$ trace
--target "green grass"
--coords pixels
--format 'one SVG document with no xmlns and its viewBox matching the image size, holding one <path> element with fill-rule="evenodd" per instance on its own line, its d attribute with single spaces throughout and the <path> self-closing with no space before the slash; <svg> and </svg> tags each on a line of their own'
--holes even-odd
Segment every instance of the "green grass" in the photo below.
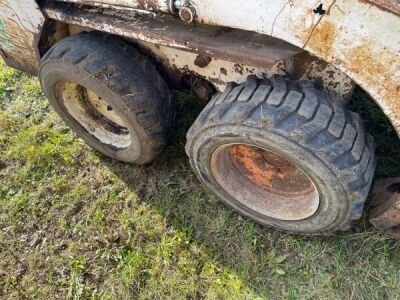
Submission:
<svg viewBox="0 0 400 300">
<path fill-rule="evenodd" d="M 71 132 L 55 114 L 41 93 L 37 80 L 17 71 L 12 70 L 1 63 L 0 70 L 0 299 L 54 299 L 305 299 L 400 299 L 400 244 L 369 227 L 366 217 L 360 221 L 353 232 L 344 233 L 334 237 L 308 238 L 280 233 L 247 220 L 225 207 L 199 184 L 191 170 L 183 150 L 185 131 L 203 105 L 187 93 L 176 93 L 179 109 L 179 128 L 174 143 L 149 167 L 135 167 L 113 161 L 91 150 Z M 377 139 L 379 163 L 377 177 L 400 176 L 400 147 L 398 138 L 378 109 L 360 90 L 356 92 L 353 107 L 368 118 L 367 127 Z"/>
</svg>

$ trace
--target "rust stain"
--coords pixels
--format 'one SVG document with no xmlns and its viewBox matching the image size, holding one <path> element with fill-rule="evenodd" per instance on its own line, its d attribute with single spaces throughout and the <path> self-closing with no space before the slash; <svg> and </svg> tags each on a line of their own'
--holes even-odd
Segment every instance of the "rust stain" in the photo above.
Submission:
<svg viewBox="0 0 400 300">
<path fill-rule="evenodd" d="M 352 45 L 352 41 L 348 41 L 348 49 L 344 48 L 342 53 L 338 55 L 344 58 L 338 60 L 337 43 L 342 43 L 343 36 L 347 32 L 342 28 L 337 26 L 327 17 L 323 17 L 318 21 L 313 20 L 314 25 L 310 26 L 309 20 L 309 15 L 305 15 L 300 20 L 298 24 L 294 25 L 293 32 L 299 32 L 298 27 L 310 28 L 296 35 L 303 43 L 303 49 L 312 50 L 311 52 L 315 55 L 322 58 L 336 66 L 341 65 L 354 74 L 351 78 L 358 78 L 358 83 L 371 93 L 374 90 L 373 94 L 376 101 L 383 109 L 398 133 L 400 135 L 400 84 L 399 77 L 393 74 L 399 74 L 393 66 L 399 66 L 399 58 L 385 48 L 372 53 L 373 46 L 377 42 L 371 38 L 362 40 L 362 43 L 355 47 Z M 330 9 L 334 6 L 335 0 L 325 15 L 329 15 Z M 353 89 L 349 87 L 349 93 Z"/>
<path fill-rule="evenodd" d="M 325 22 L 318 24 L 314 29 L 308 41 L 306 41 L 306 45 L 315 50 L 316 52 L 324 57 L 328 57 L 330 56 L 337 33 L 336 29 L 334 24 L 326 20 Z"/>
<path fill-rule="evenodd" d="M 275 194 L 290 197 L 310 194 L 315 190 L 309 178 L 301 172 L 297 167 L 288 161 L 273 153 L 268 151 L 253 147 L 244 145 L 235 145 L 230 148 L 229 153 L 233 163 L 238 170 L 240 174 L 260 188 L 275 193 Z"/>
<path fill-rule="evenodd" d="M 361 73 L 380 74 L 384 75 L 385 71 L 385 67 L 376 60 L 375 61 L 372 54 L 367 44 L 363 44 L 352 49 L 349 58 L 354 72 Z"/>
<path fill-rule="evenodd" d="M 10 47 L 3 49 L 2 54 L 7 64 L 12 67 L 36 75 L 38 62 L 39 58 L 38 43 L 40 36 L 40 32 L 44 23 L 44 18 L 39 10 L 35 1 L 24 1 L 24 10 L 12 0 L 0 0 L 2 30 L 6 36 L 5 41 Z"/>
<path fill-rule="evenodd" d="M 388 52 L 385 48 L 377 52 L 372 53 L 371 48 L 377 42 L 371 39 L 364 39 L 361 45 L 352 48 L 351 41 L 348 42 L 349 48 L 345 50 L 343 61 L 336 59 L 333 64 L 336 65 L 341 64 L 345 65 L 347 69 L 357 75 L 351 78 L 362 78 L 362 82 L 357 82 L 365 88 L 367 86 L 373 87 L 377 93 L 379 97 L 383 101 L 376 101 L 383 109 L 400 135 L 400 87 L 399 77 L 393 76 L 394 66 L 399 64 L 399 58 Z M 296 36 L 305 43 L 303 48 L 307 47 L 307 50 L 312 49 L 312 52 L 319 57 L 323 57 L 328 61 L 336 56 L 334 50 L 336 47 L 336 42 L 343 34 L 343 28 L 338 28 L 326 18 L 322 18 L 317 24 L 312 26 L 310 30 L 303 32 Z M 306 16 L 300 22 L 300 26 L 308 28 Z"/>
<path fill-rule="evenodd" d="M 366 80 L 369 85 L 378 87 L 383 98 L 387 100 L 385 104 L 388 105 L 392 115 L 390 119 L 398 120 L 400 115 L 400 90 L 398 89 L 399 83 L 397 79 L 392 77 L 390 70 L 388 70 L 387 66 L 399 63 L 396 58 L 387 56 L 386 52 L 382 51 L 375 54 L 371 52 L 369 45 L 372 41 L 367 41 L 359 46 L 352 48 L 347 56 L 349 60 L 349 64 L 351 71 L 360 75 Z M 394 124 L 397 130 L 399 130 L 399 124 Z"/>
<path fill-rule="evenodd" d="M 297 80 L 300 79 L 304 79 L 313 80 L 318 88 L 324 89 L 330 92 L 333 92 L 341 96 L 341 99 L 346 102 L 350 100 L 355 84 L 349 77 L 327 62 L 309 54 L 309 52 L 304 51 L 294 57 L 293 68 L 293 78 Z"/>
<path fill-rule="evenodd" d="M 230 148 L 230 155 L 233 160 L 235 165 L 240 169 L 246 171 L 241 174 L 249 179 L 258 186 L 272 188 L 272 181 L 275 176 L 281 177 L 283 176 L 279 172 L 275 172 L 271 169 L 266 166 L 261 166 L 262 159 L 257 153 L 257 152 L 246 146 L 242 145 L 238 145 Z"/>
<path fill-rule="evenodd" d="M 34 73 L 37 67 L 38 63 L 36 58 L 26 54 L 32 52 L 31 45 L 34 43 L 33 38 L 31 33 L 19 24 L 14 20 L 10 18 L 4 21 L 7 32 L 10 38 L 10 41 L 15 47 L 11 53 L 12 55 L 12 59 L 20 65 L 29 72 Z"/>
</svg>

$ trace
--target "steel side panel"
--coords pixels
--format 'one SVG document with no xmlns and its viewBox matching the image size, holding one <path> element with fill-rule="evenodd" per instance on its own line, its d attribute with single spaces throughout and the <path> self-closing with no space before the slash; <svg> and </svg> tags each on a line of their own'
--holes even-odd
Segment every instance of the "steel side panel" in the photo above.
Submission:
<svg viewBox="0 0 400 300">
<path fill-rule="evenodd" d="M 0 0 L 0 52 L 7 64 L 13 67 L 33 74 L 37 74 L 37 69 L 40 58 L 38 47 L 38 41 L 40 37 L 41 30 L 45 20 L 39 8 L 34 0 Z"/>
</svg>

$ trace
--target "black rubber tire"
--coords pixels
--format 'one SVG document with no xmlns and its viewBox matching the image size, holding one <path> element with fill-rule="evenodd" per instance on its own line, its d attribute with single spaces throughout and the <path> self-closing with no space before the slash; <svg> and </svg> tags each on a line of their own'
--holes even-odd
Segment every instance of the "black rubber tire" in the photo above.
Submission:
<svg viewBox="0 0 400 300">
<path fill-rule="evenodd" d="M 112 158 L 125 162 L 137 164 L 147 164 L 162 151 L 169 139 L 174 126 L 175 107 L 168 87 L 153 65 L 130 44 L 117 37 L 97 32 L 91 32 L 71 36 L 62 40 L 50 49 L 42 59 L 39 71 L 39 76 L 42 87 L 45 94 L 54 108 L 64 121 L 84 140 L 93 148 Z M 84 128 L 72 117 L 61 103 L 56 91 L 57 83 L 66 81 L 71 81 L 91 90 L 104 99 L 122 116 L 130 132 L 135 132 L 135 139 L 131 146 L 123 149 L 119 149 L 101 142 Z"/>
<path fill-rule="evenodd" d="M 238 85 L 234 83 L 229 84 L 224 92 L 214 96 L 188 132 L 186 150 L 195 173 L 202 182 L 227 204 L 244 215 L 260 223 L 273 226 L 282 231 L 312 235 L 328 235 L 335 231 L 349 229 L 352 221 L 361 217 L 365 201 L 369 191 L 375 168 L 374 143 L 372 137 L 364 133 L 363 123 L 358 114 L 346 110 L 338 98 L 314 87 L 311 82 L 295 82 L 281 76 L 274 76 L 268 80 L 261 80 L 251 75 L 245 84 Z M 262 215 L 244 206 L 233 198 L 217 183 L 211 171 L 210 160 L 212 154 L 219 146 L 231 143 L 247 143 L 275 152 L 299 166 L 312 180 L 318 189 L 320 203 L 317 212 L 310 217 L 297 221 L 288 221 L 276 219 Z"/>
</svg>

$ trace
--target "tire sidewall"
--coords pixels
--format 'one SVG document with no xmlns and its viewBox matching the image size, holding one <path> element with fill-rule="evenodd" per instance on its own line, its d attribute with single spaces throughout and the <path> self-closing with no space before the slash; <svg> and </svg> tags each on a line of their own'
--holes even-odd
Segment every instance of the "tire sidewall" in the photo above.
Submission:
<svg viewBox="0 0 400 300">
<path fill-rule="evenodd" d="M 105 155 L 118 160 L 129 163 L 143 163 L 146 159 L 145 155 L 148 151 L 149 146 L 147 142 L 146 134 L 138 122 L 133 113 L 129 113 L 130 109 L 126 101 L 122 100 L 121 96 L 116 93 L 103 81 L 94 77 L 94 76 L 78 66 L 63 61 L 53 60 L 49 60 L 42 64 L 39 71 L 39 76 L 42 87 L 45 94 L 51 104 L 67 125 L 71 127 L 82 139 L 92 147 Z M 80 85 L 94 92 L 101 98 L 106 99 L 107 103 L 116 110 L 118 114 L 124 121 L 128 129 L 131 136 L 131 145 L 124 149 L 120 149 L 100 142 L 96 137 L 91 134 L 78 122 L 69 114 L 57 92 L 57 85 L 64 82 L 72 82 Z"/>
<path fill-rule="evenodd" d="M 344 221 L 348 219 L 350 202 L 347 198 L 347 193 L 335 174 L 325 163 L 309 150 L 283 136 L 272 131 L 247 126 L 229 125 L 222 125 L 208 128 L 200 132 L 191 143 L 189 147 L 189 153 L 191 164 L 201 181 L 227 204 L 242 214 L 262 224 L 273 226 L 280 230 L 306 234 L 320 234 L 329 233 L 334 228 L 342 226 Z M 274 152 L 297 165 L 313 182 L 318 190 L 320 202 L 319 208 L 313 216 L 297 221 L 285 221 L 266 216 L 249 209 L 231 197 L 218 183 L 211 170 L 211 157 L 214 151 L 222 145 L 241 143 L 251 145 Z"/>
</svg>

